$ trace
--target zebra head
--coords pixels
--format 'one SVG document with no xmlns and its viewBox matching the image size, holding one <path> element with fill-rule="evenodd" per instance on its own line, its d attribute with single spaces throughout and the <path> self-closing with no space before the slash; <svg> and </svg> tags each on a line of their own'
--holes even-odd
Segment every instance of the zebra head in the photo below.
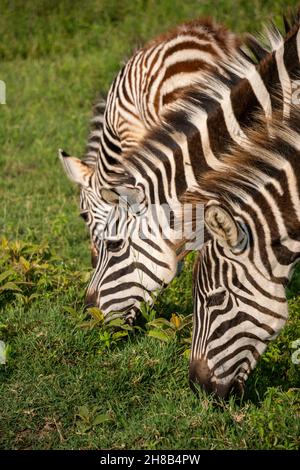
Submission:
<svg viewBox="0 0 300 470">
<path fill-rule="evenodd" d="M 97 246 L 99 255 L 95 270 L 87 290 L 86 301 L 87 305 L 97 305 L 109 319 L 122 315 L 128 321 L 132 321 L 140 307 L 141 302 L 152 303 L 153 297 L 165 285 L 171 282 L 177 271 L 177 260 L 175 250 L 168 240 L 164 238 L 163 234 L 155 224 L 153 215 L 148 207 L 143 191 L 139 187 L 122 186 L 111 189 L 102 187 L 101 194 L 103 201 L 111 207 L 101 241 Z"/>
<path fill-rule="evenodd" d="M 247 149 L 242 149 L 226 159 L 224 169 L 209 175 L 203 182 L 203 189 L 214 188 L 211 199 L 207 201 L 204 216 L 205 224 L 212 237 L 201 250 L 194 270 L 194 323 L 189 372 L 192 389 L 197 383 L 206 391 L 225 398 L 231 390 L 242 392 L 246 380 L 270 341 L 277 336 L 287 320 L 288 310 L 285 289 L 294 267 L 300 257 L 300 205 L 299 192 L 300 135 L 287 127 L 283 130 L 278 126 L 272 126 L 273 136 L 265 136 L 265 141 L 257 141 L 247 156 Z M 294 124 L 300 124 L 299 119 Z"/>
<path fill-rule="evenodd" d="M 118 176 L 118 181 L 123 184 L 110 187 L 103 187 L 95 180 L 96 174 L 92 166 L 88 165 L 83 161 L 60 151 L 59 155 L 65 170 L 70 179 L 80 186 L 80 213 L 90 230 L 92 253 L 92 264 L 95 269 L 86 293 L 86 305 L 99 307 L 107 318 L 121 315 L 130 322 L 135 317 L 142 301 L 151 303 L 156 293 L 165 285 L 171 282 L 177 271 L 177 261 L 175 249 L 170 241 L 161 232 L 161 225 L 156 222 L 161 216 L 147 207 L 147 202 L 143 189 L 139 187 L 134 187 L 132 179 Z"/>
</svg>

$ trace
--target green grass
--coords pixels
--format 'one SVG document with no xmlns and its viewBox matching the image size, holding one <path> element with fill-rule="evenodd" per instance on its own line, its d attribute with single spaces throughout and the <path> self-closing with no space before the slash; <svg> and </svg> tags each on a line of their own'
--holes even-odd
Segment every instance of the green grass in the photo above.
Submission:
<svg viewBox="0 0 300 470">
<path fill-rule="evenodd" d="M 101 327 L 83 328 L 86 318 L 81 314 L 86 272 L 89 268 L 88 236 L 81 220 L 77 217 L 78 192 L 66 179 L 57 158 L 57 149 L 61 147 L 80 156 L 84 149 L 92 103 L 98 94 L 106 92 L 121 63 L 136 47 L 173 24 L 201 15 L 212 15 L 237 32 L 258 30 L 266 19 L 278 19 L 286 2 L 272 0 L 202 1 L 190 0 L 138 1 L 90 0 L 84 3 L 77 1 L 16 1 L 0 0 L 0 77 L 7 85 L 7 105 L 0 105 L 0 199 L 0 234 L 12 241 L 19 239 L 24 243 L 50 246 L 48 254 L 43 252 L 40 259 L 31 259 L 30 263 L 48 264 L 48 268 L 27 265 L 11 254 L 5 262 L 3 246 L 0 252 L 0 271 L 12 267 L 16 272 L 9 282 L 33 282 L 22 286 L 23 295 L 8 290 L 0 299 L 0 337 L 9 345 L 7 365 L 0 365 L 0 448 L 5 449 L 81 449 L 85 448 L 152 449 L 294 449 L 299 446 L 300 384 L 299 366 L 293 364 L 291 343 L 300 337 L 300 271 L 296 273 L 288 289 L 290 318 L 279 338 L 271 344 L 248 381 L 246 395 L 242 402 L 217 403 L 210 397 L 196 398 L 189 389 L 187 374 L 188 360 L 184 350 L 188 347 L 178 336 L 165 343 L 138 332 L 105 348 Z M 192 255 L 184 273 L 174 281 L 156 305 L 157 315 L 170 319 L 172 314 L 186 315 L 192 312 L 191 283 Z"/>
</svg>

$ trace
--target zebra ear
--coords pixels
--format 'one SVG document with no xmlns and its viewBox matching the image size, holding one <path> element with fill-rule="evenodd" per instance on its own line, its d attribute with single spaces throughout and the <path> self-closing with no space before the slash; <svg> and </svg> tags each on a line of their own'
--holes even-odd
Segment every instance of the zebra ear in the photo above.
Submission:
<svg viewBox="0 0 300 470">
<path fill-rule="evenodd" d="M 100 191 L 103 200 L 107 203 L 115 205 L 119 204 L 121 205 L 125 204 L 126 206 L 128 205 L 132 207 L 138 206 L 144 199 L 144 193 L 141 188 L 125 186 L 116 186 L 112 188 L 102 188 Z"/>
<path fill-rule="evenodd" d="M 204 216 L 205 223 L 211 233 L 217 238 L 221 245 L 227 247 L 235 252 L 240 251 L 244 248 L 246 244 L 248 239 L 246 233 L 228 210 L 221 206 L 216 204 L 212 204 L 205 209 Z"/>
<path fill-rule="evenodd" d="M 93 172 L 93 168 L 92 168 L 78 158 L 70 156 L 65 152 L 59 148 L 59 157 L 65 171 L 70 180 L 82 186 L 88 187 L 89 182 L 89 178 Z"/>
</svg>

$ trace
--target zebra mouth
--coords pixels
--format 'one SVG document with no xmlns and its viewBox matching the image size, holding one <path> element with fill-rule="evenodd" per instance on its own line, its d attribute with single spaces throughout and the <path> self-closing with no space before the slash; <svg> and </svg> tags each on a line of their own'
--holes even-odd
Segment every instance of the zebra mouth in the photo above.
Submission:
<svg viewBox="0 0 300 470">
<path fill-rule="evenodd" d="M 239 380 L 234 380 L 231 384 L 222 386 L 223 385 L 217 385 L 213 393 L 217 395 L 217 396 L 226 400 L 228 400 L 231 395 L 235 396 L 236 398 L 240 398 L 243 396 L 244 392 L 244 382 L 243 382 Z"/>
<path fill-rule="evenodd" d="M 229 396 L 231 394 L 240 397 L 244 394 L 244 381 L 239 377 L 232 380 L 227 383 L 220 383 L 217 378 L 209 367 L 205 358 L 200 358 L 202 359 L 197 359 L 190 362 L 189 371 L 189 377 L 191 389 L 198 395 L 199 393 L 199 387 L 206 393 L 214 395 L 216 397 L 227 400 Z"/>
<path fill-rule="evenodd" d="M 244 393 L 245 389 L 245 385 L 243 381 L 239 380 L 236 380 L 232 385 L 230 392 L 231 393 L 238 397 L 242 397 Z"/>
<path fill-rule="evenodd" d="M 132 324 L 133 324 L 135 318 L 138 311 L 138 308 L 133 304 L 132 304 L 122 309 L 121 309 L 117 311 L 112 311 L 108 313 L 105 317 L 104 322 L 106 324 L 117 318 L 123 318 L 127 323 Z"/>
<path fill-rule="evenodd" d="M 207 387 L 200 384 L 191 380 L 190 381 L 190 386 L 192 391 L 198 396 L 201 388 L 203 393 L 209 394 L 215 397 L 215 399 L 225 400 L 229 400 L 230 396 L 234 396 L 238 399 L 242 398 L 244 391 L 244 384 L 240 382 L 236 382 L 229 386 L 218 385 L 214 385 L 211 387 Z M 200 389 L 199 386 L 200 385 Z"/>
</svg>

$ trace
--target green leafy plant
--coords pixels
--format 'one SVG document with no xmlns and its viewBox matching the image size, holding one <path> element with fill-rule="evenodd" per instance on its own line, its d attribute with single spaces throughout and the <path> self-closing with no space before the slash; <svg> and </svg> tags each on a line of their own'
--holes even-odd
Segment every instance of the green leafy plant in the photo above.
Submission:
<svg viewBox="0 0 300 470">
<path fill-rule="evenodd" d="M 157 314 L 155 308 L 154 310 L 154 305 L 150 305 L 149 303 L 143 302 L 140 307 L 140 311 L 142 316 L 144 320 L 148 323 L 155 320 Z"/>
<path fill-rule="evenodd" d="M 99 409 L 97 405 L 90 408 L 86 405 L 78 406 L 78 410 L 75 416 L 77 428 L 77 433 L 82 434 L 95 430 L 96 427 L 112 420 L 112 416 L 107 413 L 99 413 Z"/>
<path fill-rule="evenodd" d="M 96 328 L 99 330 L 98 333 L 99 347 L 98 352 L 102 353 L 110 349 L 114 345 L 124 338 L 128 337 L 129 333 L 134 331 L 135 327 L 131 326 L 122 318 L 116 318 L 109 321 L 105 321 L 105 317 L 101 310 L 96 307 L 91 307 L 86 310 L 86 313 L 78 313 L 73 307 L 65 307 L 65 311 L 71 314 L 74 319 L 79 320 L 78 326 L 82 329 L 92 330 Z"/>
<path fill-rule="evenodd" d="M 184 340 L 187 335 L 190 336 L 192 321 L 192 314 L 185 317 L 181 315 L 177 315 L 173 313 L 170 320 L 163 318 L 157 318 L 147 323 L 148 335 L 149 336 L 156 338 L 162 341 L 167 342 L 175 338 L 179 340 Z"/>
<path fill-rule="evenodd" d="M 4 237 L 0 239 L 0 307 L 13 301 L 17 301 L 26 307 L 41 296 L 52 296 L 70 287 L 76 283 L 84 285 L 85 278 L 85 274 L 71 269 L 65 264 L 63 260 L 54 255 L 47 244 L 40 245 L 21 241 L 10 241 Z"/>
</svg>

